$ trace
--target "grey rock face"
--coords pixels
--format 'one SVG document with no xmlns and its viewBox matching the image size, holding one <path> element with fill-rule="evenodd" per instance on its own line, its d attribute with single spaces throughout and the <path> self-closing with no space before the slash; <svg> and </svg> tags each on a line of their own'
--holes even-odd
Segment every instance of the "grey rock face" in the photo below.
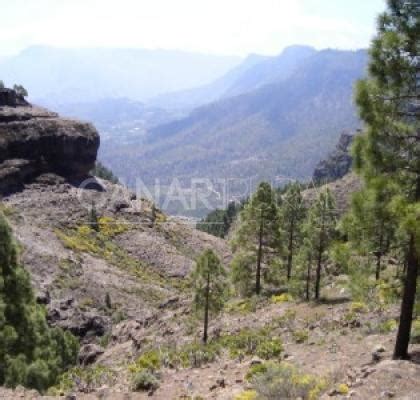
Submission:
<svg viewBox="0 0 420 400">
<path fill-rule="evenodd" d="M 352 163 L 352 158 L 350 152 L 350 146 L 353 141 L 354 135 L 346 132 L 344 132 L 340 137 L 339 141 L 335 149 L 326 159 L 319 162 L 316 167 L 313 174 L 313 181 L 317 183 L 327 183 L 341 178 L 350 171 Z"/>
<path fill-rule="evenodd" d="M 78 359 L 80 365 L 88 365 L 94 363 L 97 359 L 98 357 L 104 353 L 104 349 L 101 347 L 97 345 L 93 344 L 89 344 L 82 346 L 79 352 Z"/>
<path fill-rule="evenodd" d="M 44 109 L 32 106 L 15 94 L 2 90 L 0 94 L 0 193 L 5 194 L 21 189 L 24 184 L 33 180 L 42 174 L 53 173 L 71 180 L 81 179 L 87 176 L 95 163 L 100 140 L 96 129 L 90 124 L 74 120 L 60 118 L 56 113 L 52 113 Z"/>
</svg>

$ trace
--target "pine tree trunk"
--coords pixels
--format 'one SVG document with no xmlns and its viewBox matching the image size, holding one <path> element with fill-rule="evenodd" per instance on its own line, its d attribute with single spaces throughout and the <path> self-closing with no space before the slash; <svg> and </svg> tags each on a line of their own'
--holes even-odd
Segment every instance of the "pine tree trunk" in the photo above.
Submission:
<svg viewBox="0 0 420 400">
<path fill-rule="evenodd" d="M 209 272 L 207 278 L 206 295 L 205 302 L 204 319 L 204 323 L 203 344 L 207 344 L 208 338 L 208 332 L 209 312 L 209 303 L 210 283 L 210 274 Z"/>
<path fill-rule="evenodd" d="M 398 332 L 393 357 L 393 359 L 408 359 L 408 349 L 410 338 L 414 306 L 416 294 L 416 287 L 419 265 L 419 261 L 415 247 L 415 238 L 412 233 L 410 240 L 407 268 L 407 272 L 405 277 L 405 281 L 400 317 Z"/>
<path fill-rule="evenodd" d="M 407 269 L 405 277 L 403 296 L 401 306 L 399 326 L 394 350 L 393 359 L 409 359 L 408 348 L 410 339 L 413 313 L 416 295 L 418 271 L 419 270 L 420 258 L 416 250 L 416 236 L 412 233 L 410 237 L 407 259 Z M 420 177 L 417 178 L 416 193 L 416 200 L 420 201 Z"/>
<path fill-rule="evenodd" d="M 315 287 L 315 299 L 319 301 L 320 295 L 320 286 L 321 276 L 322 260 L 322 256 L 324 249 L 324 239 L 325 229 L 324 220 L 325 216 L 322 212 L 321 219 L 321 229 L 319 235 L 319 242 L 317 260 L 316 278 Z"/>
<path fill-rule="evenodd" d="M 376 256 L 377 260 L 376 265 L 376 271 L 375 275 L 376 281 L 379 281 L 380 277 L 381 269 L 381 254 L 379 251 L 378 254 Z"/>
<path fill-rule="evenodd" d="M 382 222 L 381 226 L 379 242 L 379 249 L 376 253 L 377 260 L 376 267 L 376 271 L 375 275 L 376 281 L 379 281 L 381 272 L 381 261 L 383 249 L 384 233 L 383 235 L 384 227 L 384 223 Z"/>
<path fill-rule="evenodd" d="M 306 283 L 306 300 L 309 301 L 310 299 L 310 285 L 311 267 L 311 260 L 308 260 L 307 270 Z"/>
<path fill-rule="evenodd" d="M 261 218 L 259 233 L 258 251 L 257 255 L 257 259 L 256 280 L 256 294 L 259 295 L 261 290 L 261 271 L 262 251 L 262 246 L 263 226 L 263 219 Z"/>
<path fill-rule="evenodd" d="M 289 281 L 291 277 L 292 266 L 293 256 L 293 250 L 294 230 L 294 219 L 292 218 L 290 229 L 289 237 L 288 250 L 287 270 L 287 280 Z"/>
<path fill-rule="evenodd" d="M 323 250 L 321 246 L 319 248 L 317 260 L 316 280 L 315 285 L 315 299 L 318 300 L 319 300 L 320 294 L 320 284 L 321 278 L 322 258 L 322 254 Z"/>
</svg>

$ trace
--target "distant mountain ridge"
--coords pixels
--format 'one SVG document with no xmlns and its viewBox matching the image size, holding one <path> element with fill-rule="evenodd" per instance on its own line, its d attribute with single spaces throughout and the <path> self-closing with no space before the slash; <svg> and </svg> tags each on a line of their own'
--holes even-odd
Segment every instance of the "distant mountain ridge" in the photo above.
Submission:
<svg viewBox="0 0 420 400">
<path fill-rule="evenodd" d="M 221 98 L 227 98 L 255 90 L 267 84 L 273 83 L 277 83 L 288 78 L 304 59 L 316 53 L 314 48 L 307 46 L 296 45 L 287 47 L 277 56 L 272 57 L 255 54 L 251 54 L 239 65 L 220 78 L 205 86 L 186 91 L 165 94 L 151 100 L 152 104 L 164 108 L 192 108 L 213 102 Z"/>
<path fill-rule="evenodd" d="M 142 101 L 163 93 L 201 86 L 216 79 L 241 62 L 239 57 L 205 55 L 201 54 L 170 50 L 158 50 L 111 48 L 92 48 L 68 49 L 43 46 L 33 46 L 14 56 L 0 62 L 0 77 L 9 86 L 15 83 L 23 84 L 28 90 L 32 100 L 48 100 L 51 106 L 54 102 L 69 103 L 94 101 L 107 98 L 127 97 Z"/>
<path fill-rule="evenodd" d="M 289 77 L 236 96 L 222 99 L 196 109 L 185 118 L 152 128 L 141 142 L 131 143 L 129 147 L 107 148 L 105 142 L 101 156 L 113 169 L 129 183 L 139 176 L 148 184 L 158 179 L 167 185 L 175 176 L 186 184 L 193 178 L 208 178 L 213 179 L 228 178 L 239 179 L 246 178 L 253 182 L 263 180 L 309 178 L 317 162 L 333 149 L 343 129 L 355 130 L 361 126 L 352 100 L 352 92 L 355 81 L 363 76 L 367 62 L 367 54 L 365 50 L 355 51 L 323 50 L 301 59 Z"/>
</svg>

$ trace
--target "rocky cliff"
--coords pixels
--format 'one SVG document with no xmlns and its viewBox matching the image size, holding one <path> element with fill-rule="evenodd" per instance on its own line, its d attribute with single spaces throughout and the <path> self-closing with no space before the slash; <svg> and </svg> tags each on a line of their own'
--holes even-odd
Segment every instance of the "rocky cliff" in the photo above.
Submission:
<svg viewBox="0 0 420 400">
<path fill-rule="evenodd" d="M 350 152 L 350 148 L 354 138 L 354 134 L 343 132 L 340 137 L 337 145 L 333 152 L 329 154 L 327 158 L 319 162 L 316 167 L 313 174 L 313 181 L 316 183 L 325 183 L 334 181 L 343 177 L 350 171 L 352 163 L 352 158 Z"/>
<path fill-rule="evenodd" d="M 95 128 L 90 124 L 74 120 L 60 118 L 57 114 L 30 104 L 12 90 L 3 88 L 0 92 L 0 193 L 4 194 L 18 190 L 41 175 L 47 173 L 54 173 L 63 177 L 69 181 L 86 177 L 94 166 L 100 141 L 99 136 Z"/>
</svg>

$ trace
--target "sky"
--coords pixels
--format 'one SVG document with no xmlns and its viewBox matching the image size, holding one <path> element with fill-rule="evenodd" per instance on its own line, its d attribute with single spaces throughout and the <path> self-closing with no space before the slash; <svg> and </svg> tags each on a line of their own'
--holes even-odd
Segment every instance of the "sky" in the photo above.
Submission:
<svg viewBox="0 0 420 400">
<path fill-rule="evenodd" d="M 375 30 L 376 16 L 385 9 L 385 0 L 0 0 L 0 56 L 13 55 L 32 45 L 48 45 L 58 47 L 114 47 L 159 49 L 173 49 L 211 54 L 237 55 L 242 56 L 252 53 L 271 55 L 278 54 L 286 46 L 296 44 L 311 45 L 319 49 L 324 48 L 354 49 L 368 47 Z"/>
</svg>

